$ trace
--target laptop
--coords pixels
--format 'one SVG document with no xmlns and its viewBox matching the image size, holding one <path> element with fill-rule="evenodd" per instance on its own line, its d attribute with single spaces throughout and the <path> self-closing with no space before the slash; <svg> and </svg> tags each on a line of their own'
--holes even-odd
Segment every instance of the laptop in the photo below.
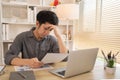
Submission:
<svg viewBox="0 0 120 80">
<path fill-rule="evenodd" d="M 68 56 L 68 59 L 66 67 L 57 69 L 50 70 L 50 73 L 52 73 L 63 78 L 66 78 L 74 76 L 79 74 L 84 73 L 91 71 L 94 67 L 94 66 L 96 59 L 98 51 L 98 48 L 92 48 L 88 49 L 85 49 L 73 51 L 70 52 Z"/>
</svg>

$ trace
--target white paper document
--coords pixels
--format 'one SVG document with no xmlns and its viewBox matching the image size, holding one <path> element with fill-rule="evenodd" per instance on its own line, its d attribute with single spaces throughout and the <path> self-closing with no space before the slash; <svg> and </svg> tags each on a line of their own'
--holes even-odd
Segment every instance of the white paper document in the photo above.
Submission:
<svg viewBox="0 0 120 80">
<path fill-rule="evenodd" d="M 0 65 L 0 72 L 1 72 L 5 69 L 6 65 Z"/>
<path fill-rule="evenodd" d="M 46 64 L 47 63 L 56 63 L 61 61 L 65 59 L 68 55 L 69 54 L 66 54 L 62 53 L 64 54 L 58 53 L 47 53 L 43 59 L 41 61 Z"/>
<path fill-rule="evenodd" d="M 16 72 L 17 71 L 27 71 L 31 70 L 35 71 L 39 70 L 52 69 L 53 69 L 53 67 L 47 64 L 44 65 L 44 66 L 37 68 L 31 68 L 28 66 L 14 66 Z"/>
</svg>

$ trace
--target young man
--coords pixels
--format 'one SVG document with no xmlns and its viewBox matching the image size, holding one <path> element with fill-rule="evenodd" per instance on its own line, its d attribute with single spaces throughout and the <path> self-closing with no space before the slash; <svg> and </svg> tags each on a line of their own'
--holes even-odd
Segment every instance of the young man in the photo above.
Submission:
<svg viewBox="0 0 120 80">
<path fill-rule="evenodd" d="M 7 52 L 5 56 L 5 63 L 9 65 L 13 65 L 22 66 L 26 65 L 31 67 L 36 68 L 41 66 L 44 64 L 41 61 L 42 58 L 48 53 L 67 53 L 67 50 L 62 40 L 60 35 L 57 30 L 57 26 L 59 21 L 58 18 L 54 12 L 50 11 L 46 11 L 42 10 L 44 11 L 40 11 L 37 15 L 36 27 L 30 31 L 27 31 L 20 34 L 16 37 L 10 48 Z M 53 30 L 54 30 L 54 35 L 55 33 L 56 38 L 48 34 Z M 22 58 L 18 57 L 18 56 L 21 51 L 22 54 Z"/>
</svg>

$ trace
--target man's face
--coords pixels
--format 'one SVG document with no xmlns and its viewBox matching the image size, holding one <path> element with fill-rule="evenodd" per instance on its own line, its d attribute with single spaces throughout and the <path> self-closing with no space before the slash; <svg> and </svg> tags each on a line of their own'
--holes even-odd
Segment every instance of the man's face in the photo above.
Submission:
<svg viewBox="0 0 120 80">
<path fill-rule="evenodd" d="M 51 24 L 46 22 L 45 24 L 41 24 L 41 26 L 39 23 L 38 28 L 38 34 L 40 38 L 43 38 L 49 34 L 54 28 L 55 27 Z"/>
</svg>

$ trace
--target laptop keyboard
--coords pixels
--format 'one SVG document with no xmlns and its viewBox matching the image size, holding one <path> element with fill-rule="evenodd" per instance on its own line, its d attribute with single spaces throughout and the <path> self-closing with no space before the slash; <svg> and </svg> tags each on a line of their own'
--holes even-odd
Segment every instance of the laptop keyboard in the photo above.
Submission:
<svg viewBox="0 0 120 80">
<path fill-rule="evenodd" d="M 65 70 L 58 72 L 57 73 L 64 76 L 65 74 Z"/>
</svg>

